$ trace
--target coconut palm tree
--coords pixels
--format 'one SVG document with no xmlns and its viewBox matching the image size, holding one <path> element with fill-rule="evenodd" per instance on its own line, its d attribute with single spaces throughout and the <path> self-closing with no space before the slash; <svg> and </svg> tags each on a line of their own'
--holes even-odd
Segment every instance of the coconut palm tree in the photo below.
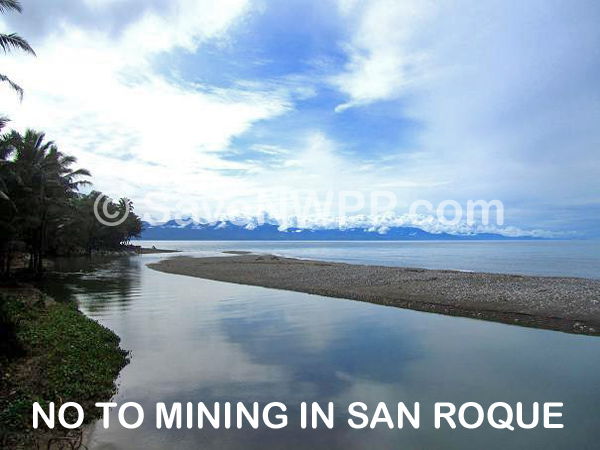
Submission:
<svg viewBox="0 0 600 450">
<path fill-rule="evenodd" d="M 11 198 L 16 207 L 17 214 L 15 219 L 19 226 L 21 236 L 30 248 L 30 267 L 32 271 L 39 274 L 42 270 L 42 255 L 45 250 L 47 233 L 50 226 L 54 228 L 60 227 L 60 222 L 65 215 L 64 210 L 69 207 L 69 201 L 76 196 L 76 192 L 81 186 L 90 183 L 78 178 L 91 176 L 86 169 L 73 170 L 71 166 L 76 162 L 76 158 L 62 154 L 52 141 L 46 141 L 44 133 L 28 129 L 23 136 L 14 130 L 0 138 L 0 148 L 8 148 L 7 152 L 13 155 L 10 162 L 10 170 L 18 181 L 14 186 Z"/>
<path fill-rule="evenodd" d="M 35 56 L 35 52 L 26 40 L 17 34 L 13 33 L 9 34 L 0 33 L 0 48 L 6 53 L 7 53 L 13 50 L 20 50 Z M 18 0 L 0 0 L 0 13 L 5 13 L 11 11 L 22 12 L 22 8 Z M 0 82 L 8 83 L 11 88 L 16 91 L 20 98 L 22 99 L 23 95 L 23 89 L 4 74 L 0 73 Z"/>
<path fill-rule="evenodd" d="M 11 169 L 11 162 L 9 158 L 14 149 L 3 135 L 0 139 L 0 275 L 7 275 L 10 271 L 10 243 L 14 236 L 16 231 L 13 222 L 16 211 L 16 206 L 9 196 L 9 186 L 15 179 L 13 171 Z M 4 117 L 0 117 L 0 133 L 9 120 Z"/>
<path fill-rule="evenodd" d="M 7 164 L 7 160 L 10 154 L 10 149 L 8 145 L 0 145 L 0 200 L 8 200 L 7 189 L 6 184 L 4 180 L 5 175 L 4 172 L 5 167 Z M 9 120 L 7 118 L 0 116 L 0 133 L 4 127 L 5 127 Z"/>
<path fill-rule="evenodd" d="M 105 195 L 95 190 L 88 194 L 78 193 L 81 187 L 90 183 L 85 179 L 91 175 L 87 170 L 73 168 L 76 158 L 62 153 L 52 141 L 47 141 L 44 133 L 28 129 L 24 134 L 14 131 L 0 135 L 0 224 L 0 276 L 10 276 L 12 256 L 17 252 L 30 251 L 30 271 L 39 276 L 42 271 L 42 256 L 47 255 L 71 254 L 84 251 L 91 255 L 93 251 L 117 251 L 128 245 L 133 237 L 139 237 L 143 228 L 142 220 L 134 212 L 133 203 L 126 196 L 116 201 L 109 200 L 108 214 L 126 218 L 121 223 L 110 225 L 98 221 L 97 199 Z M 7 121 L 0 118 L 0 131 Z"/>
<path fill-rule="evenodd" d="M 8 190 L 7 181 L 12 175 L 10 168 L 10 161 L 8 160 L 13 151 L 13 147 L 10 145 L 10 141 L 7 137 L 0 135 L 0 201 L 5 201 L 10 202 L 10 198 L 8 196 Z M 0 133 L 9 121 L 6 117 L 0 116 Z"/>
</svg>

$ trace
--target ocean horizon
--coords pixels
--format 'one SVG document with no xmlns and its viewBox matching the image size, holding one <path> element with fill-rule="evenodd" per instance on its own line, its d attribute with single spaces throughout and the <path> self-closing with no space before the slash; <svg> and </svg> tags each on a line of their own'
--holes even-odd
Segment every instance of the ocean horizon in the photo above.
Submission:
<svg viewBox="0 0 600 450">
<path fill-rule="evenodd" d="M 181 251 L 195 256 L 210 256 L 236 250 L 276 254 L 280 256 L 357 264 L 423 268 L 428 269 L 451 270 L 529 275 L 578 277 L 600 279 L 600 240 L 564 240 L 438 241 L 249 241 L 137 240 L 131 242 L 137 245 Z"/>
</svg>

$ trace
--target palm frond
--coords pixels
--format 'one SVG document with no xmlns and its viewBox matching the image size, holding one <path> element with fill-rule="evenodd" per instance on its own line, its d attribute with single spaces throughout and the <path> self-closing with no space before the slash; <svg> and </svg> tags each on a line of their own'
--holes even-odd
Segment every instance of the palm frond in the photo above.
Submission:
<svg viewBox="0 0 600 450">
<path fill-rule="evenodd" d="M 13 153 L 14 149 L 12 146 L 8 145 L 4 145 L 0 142 L 0 164 L 1 164 L 7 161 L 11 154 Z"/>
<path fill-rule="evenodd" d="M 26 40 L 14 32 L 10 34 L 0 34 L 0 46 L 5 53 L 7 53 L 14 49 L 19 49 L 31 54 L 35 56 L 35 52 Z"/>
<path fill-rule="evenodd" d="M 11 133 L 7 133 L 3 135 L 0 135 L 0 163 L 5 162 L 15 150 L 14 145 L 14 135 L 11 131 Z M 6 122 L 8 122 L 8 119 L 4 118 Z"/>
<path fill-rule="evenodd" d="M 0 0 L 0 13 L 5 13 L 11 10 L 16 11 L 20 13 L 22 12 L 22 8 L 19 0 Z"/>
<path fill-rule="evenodd" d="M 77 160 L 76 157 L 68 155 L 63 155 L 62 157 L 61 155 L 60 161 L 61 165 L 66 167 L 72 164 L 76 163 Z"/>
<path fill-rule="evenodd" d="M 90 186 L 94 185 L 93 184 L 93 183 L 87 180 L 79 180 L 81 181 L 77 181 L 70 183 L 70 186 L 75 189 L 79 189 L 79 187 Z"/>
<path fill-rule="evenodd" d="M 0 74 L 0 82 L 4 82 L 8 83 L 11 88 L 15 91 L 16 91 L 19 96 L 20 99 L 22 100 L 24 92 L 22 88 L 18 85 L 12 81 L 6 76 L 2 74 Z"/>
<path fill-rule="evenodd" d="M 86 177 L 90 177 L 91 175 L 91 173 L 86 169 L 79 169 L 69 172 L 69 176 L 76 177 L 82 176 Z"/>
</svg>

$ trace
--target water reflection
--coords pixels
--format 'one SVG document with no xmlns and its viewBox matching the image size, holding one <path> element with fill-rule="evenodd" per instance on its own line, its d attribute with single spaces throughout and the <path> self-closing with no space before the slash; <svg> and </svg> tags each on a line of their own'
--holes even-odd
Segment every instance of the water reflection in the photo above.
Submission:
<svg viewBox="0 0 600 450">
<path fill-rule="evenodd" d="M 431 448 L 593 448 L 600 435 L 597 427 L 599 394 L 597 376 L 600 370 L 600 339 L 415 312 L 350 301 L 217 282 L 159 273 L 144 266 L 159 257 L 151 255 L 104 262 L 86 272 L 68 275 L 69 284 L 82 309 L 121 336 L 123 347 L 133 351 L 132 363 L 123 370 L 116 402 L 136 401 L 144 407 L 147 416 L 141 428 L 131 431 L 119 427 L 114 413 L 108 431 L 96 425 L 92 449 L 231 448 Z M 154 408 L 158 401 L 171 402 L 282 402 L 289 406 L 290 425 L 284 429 L 178 430 L 156 430 Z M 491 403 L 497 401 L 530 403 L 551 401 L 564 402 L 564 430 L 499 431 L 483 425 L 479 430 L 433 429 L 433 403 L 438 401 Z M 422 403 L 421 430 L 399 429 L 352 430 L 346 425 L 348 404 L 360 400 L 374 408 L 379 401 L 387 401 L 390 411 L 398 401 Z M 337 423 L 334 429 L 301 430 L 299 426 L 298 405 L 303 401 L 335 402 Z"/>
<path fill-rule="evenodd" d="M 249 303 L 245 302 L 221 302 L 219 310 L 221 314 L 221 328 L 228 341 L 238 344 L 252 361 L 265 365 L 285 366 L 290 373 L 290 380 L 299 383 L 315 383 L 317 390 L 314 394 L 316 398 L 334 395 L 345 390 L 355 377 L 385 383 L 396 382 L 401 379 L 405 369 L 418 359 L 420 354 L 418 341 L 409 337 L 404 327 L 400 327 L 393 316 L 380 317 L 369 309 L 357 314 L 357 309 L 364 309 L 359 303 L 339 310 L 336 303 L 324 302 L 298 306 L 297 302 L 304 302 L 304 296 L 274 294 L 274 291 L 264 290 L 263 295 L 279 304 L 274 308 L 270 302 Z M 384 367 L 380 361 L 388 361 Z"/>
<path fill-rule="evenodd" d="M 81 298 L 85 298 L 86 308 L 92 313 L 100 313 L 106 309 L 118 307 L 125 310 L 132 299 L 136 296 L 140 289 L 140 270 L 141 260 L 134 258 L 105 256 L 107 257 L 96 257 L 60 258 L 55 260 L 53 271 L 40 287 L 52 297 L 65 301 L 77 301 Z"/>
</svg>

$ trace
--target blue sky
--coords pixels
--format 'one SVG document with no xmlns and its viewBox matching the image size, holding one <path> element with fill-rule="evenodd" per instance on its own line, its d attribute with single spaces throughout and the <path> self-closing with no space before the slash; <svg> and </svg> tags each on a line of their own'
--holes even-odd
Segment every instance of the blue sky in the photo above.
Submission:
<svg viewBox="0 0 600 450">
<path fill-rule="evenodd" d="M 395 213 L 402 216 L 413 201 L 424 199 L 435 205 L 449 198 L 464 206 L 468 200 L 501 200 L 505 207 L 505 227 L 511 233 L 598 237 L 600 146 L 600 27 L 600 3 L 593 1 L 414 1 L 294 0 L 290 1 L 120 0 L 23 0 L 24 14 L 2 17 L 1 30 L 20 32 L 30 40 L 39 56 L 3 56 L 2 69 L 27 89 L 22 104 L 5 88 L 0 89 L 0 102 L 18 130 L 28 126 L 46 130 L 64 152 L 76 155 L 82 165 L 93 171 L 95 187 L 114 196 L 131 196 L 141 212 L 151 208 L 143 199 L 148 192 L 160 192 L 165 202 L 185 212 L 199 199 L 214 204 L 220 201 L 237 202 L 240 209 L 262 208 L 255 198 L 285 190 L 315 190 L 320 196 L 331 190 L 390 190 L 399 198 Z"/>
</svg>

